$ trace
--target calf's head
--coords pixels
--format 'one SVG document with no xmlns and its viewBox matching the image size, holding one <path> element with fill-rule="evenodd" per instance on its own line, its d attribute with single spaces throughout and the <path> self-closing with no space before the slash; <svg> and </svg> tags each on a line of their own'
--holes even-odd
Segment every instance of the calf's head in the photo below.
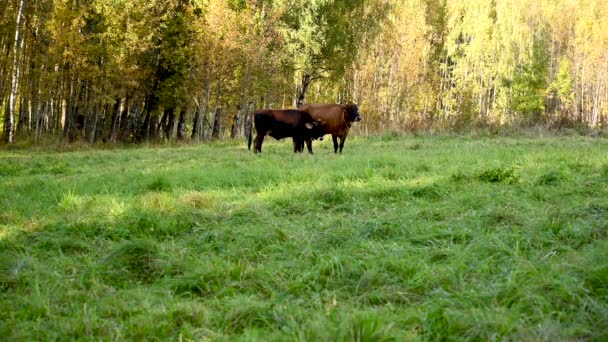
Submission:
<svg viewBox="0 0 608 342">
<path fill-rule="evenodd" d="M 345 106 L 345 118 L 347 122 L 356 122 L 361 120 L 361 117 L 359 113 L 358 107 L 356 104 L 350 103 L 346 105 Z"/>
<path fill-rule="evenodd" d="M 313 121 L 305 124 L 305 128 L 307 129 L 307 133 L 312 139 L 316 139 L 323 140 L 323 135 L 324 137 L 325 133 L 322 127 L 323 127 L 324 121 L 320 120 L 315 120 Z"/>
</svg>

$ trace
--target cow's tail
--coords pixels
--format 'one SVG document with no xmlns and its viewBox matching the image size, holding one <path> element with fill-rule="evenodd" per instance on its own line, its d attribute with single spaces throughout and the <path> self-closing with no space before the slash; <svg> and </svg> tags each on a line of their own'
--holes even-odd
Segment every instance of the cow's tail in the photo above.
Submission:
<svg viewBox="0 0 608 342">
<path fill-rule="evenodd" d="M 249 122 L 248 127 L 249 125 L 247 134 L 248 136 L 248 150 L 250 150 L 251 149 L 252 139 L 253 123 L 254 125 L 253 118 L 253 113 L 250 113 L 249 116 L 248 120 Z"/>
</svg>

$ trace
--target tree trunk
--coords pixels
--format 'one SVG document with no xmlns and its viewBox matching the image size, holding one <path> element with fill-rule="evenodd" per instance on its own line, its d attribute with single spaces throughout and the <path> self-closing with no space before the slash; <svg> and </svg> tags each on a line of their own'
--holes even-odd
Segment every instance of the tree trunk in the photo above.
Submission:
<svg viewBox="0 0 608 342">
<path fill-rule="evenodd" d="M 201 103 L 195 98 L 197 106 L 197 111 L 194 119 L 192 135 L 191 138 L 197 141 L 203 141 L 204 137 L 204 125 L 206 114 L 207 107 L 209 103 L 211 92 L 211 88 L 210 71 L 207 67 L 207 75 L 205 83 L 205 96 Z"/>
<path fill-rule="evenodd" d="M 158 102 L 158 96 L 157 98 L 156 93 L 158 86 L 158 80 L 155 80 L 153 87 L 151 91 L 146 99 L 145 106 L 145 115 L 144 120 L 137 138 L 138 141 L 147 140 L 150 138 L 150 132 L 154 132 L 153 128 L 151 124 L 152 118 L 152 112 L 156 110 Z"/>
<path fill-rule="evenodd" d="M 93 144 L 95 141 L 97 133 L 99 120 L 99 108 L 94 108 L 93 111 L 94 112 L 91 125 L 89 137 L 89 144 Z"/>
<path fill-rule="evenodd" d="M 32 87 L 31 92 L 32 103 L 31 108 L 32 115 L 31 130 L 33 130 L 34 136 L 37 137 L 41 111 L 40 110 L 41 105 L 40 102 L 40 78 L 44 70 L 43 66 L 40 71 L 40 75 L 36 75 L 35 81 Z"/>
<path fill-rule="evenodd" d="M 129 134 L 129 115 L 130 107 L 129 109 L 130 103 L 130 96 L 128 95 L 124 98 L 120 120 L 118 138 L 119 141 L 124 142 Z"/>
<path fill-rule="evenodd" d="M 244 126 L 245 136 L 249 142 L 253 138 L 251 137 L 252 133 L 253 123 L 252 121 L 253 117 L 254 104 L 253 102 L 249 102 L 248 106 L 247 111 L 244 118 Z"/>
<path fill-rule="evenodd" d="M 165 109 L 163 112 L 159 122 L 157 126 L 156 127 L 154 135 L 156 136 L 160 136 L 160 131 L 162 127 L 164 133 L 167 123 L 168 113 L 169 109 Z"/>
<path fill-rule="evenodd" d="M 144 120 L 139 131 L 137 135 L 137 140 L 141 142 L 141 141 L 148 140 L 149 136 L 149 130 L 151 118 L 151 114 L 148 109 L 146 109 L 145 114 Z M 144 107 L 148 108 L 149 104 L 148 104 Z"/>
<path fill-rule="evenodd" d="M 304 104 L 305 99 L 309 86 L 313 80 L 311 75 L 306 74 L 302 76 L 301 84 L 298 88 L 297 100 L 296 107 L 299 107 Z"/>
<path fill-rule="evenodd" d="M 231 130 L 231 139 L 232 139 L 236 138 L 239 125 L 239 114 L 238 114 L 241 110 L 240 105 L 237 109 L 237 113 L 233 116 L 233 120 Z"/>
<path fill-rule="evenodd" d="M 16 132 L 17 132 L 16 136 L 24 136 L 28 129 L 29 121 L 29 107 L 28 105 L 29 99 L 24 97 L 28 93 L 26 93 L 19 97 L 19 118 L 16 122 Z"/>
<path fill-rule="evenodd" d="M 116 98 L 114 106 L 112 112 L 112 120 L 109 137 L 109 142 L 114 143 L 116 142 L 117 137 L 120 124 L 120 120 L 121 116 L 120 110 L 121 98 Z"/>
<path fill-rule="evenodd" d="M 201 123 L 202 123 L 201 117 L 201 113 L 200 109 L 197 108 L 193 120 L 193 126 L 191 136 L 191 140 L 198 142 L 202 140 L 202 127 Z"/>
<path fill-rule="evenodd" d="M 108 117 L 108 113 L 110 108 L 109 104 L 102 107 L 101 104 L 95 112 L 95 124 L 93 130 L 93 143 L 97 143 L 101 137 L 102 142 L 105 142 L 104 134 L 106 126 L 106 122 Z M 97 113 L 101 111 L 101 118 Z"/>
<path fill-rule="evenodd" d="M 216 108 L 213 126 L 212 133 L 212 138 L 215 139 L 219 139 L 220 133 L 220 124 L 222 113 L 221 108 L 217 107 L 219 108 Z"/>
<path fill-rule="evenodd" d="M 46 113 L 47 107 L 47 103 L 51 102 L 50 101 L 46 101 L 38 108 L 36 116 L 35 135 L 35 142 L 38 142 L 45 126 L 44 114 L 42 113 Z"/>
<path fill-rule="evenodd" d="M 170 140 L 172 138 L 174 126 L 175 124 L 175 109 L 174 107 L 170 107 L 164 111 L 167 116 L 167 122 L 166 126 L 163 127 L 164 129 L 165 138 Z"/>
<path fill-rule="evenodd" d="M 241 99 L 235 119 L 233 128 L 232 133 L 232 137 L 235 138 L 239 133 L 243 135 L 245 118 L 247 111 L 246 109 L 248 100 L 248 93 L 250 81 L 250 60 L 248 57 L 246 60 L 245 75 L 241 91 Z"/>
<path fill-rule="evenodd" d="M 64 124 L 63 127 L 63 133 L 64 137 L 68 142 L 72 142 L 74 134 L 73 134 L 75 123 L 75 112 L 77 112 L 76 104 L 75 104 L 77 96 L 77 90 L 74 89 L 74 81 L 70 76 L 69 81 L 69 92 L 65 98 L 64 96 L 62 114 Z"/>
<path fill-rule="evenodd" d="M 5 101 L 8 101 L 7 90 L 10 90 L 10 80 L 8 76 L 11 70 L 9 69 L 8 65 L 4 65 L 4 67 L 0 69 L 0 106 L 8 109 L 8 103 L 5 103 Z M 3 50 L 4 55 L 3 60 L 8 61 L 10 57 L 11 46 L 10 45 L 10 38 L 5 38 L 7 41 L 3 44 L 4 52 Z M 3 64 L 8 64 L 7 62 Z M 6 113 L 8 116 L 8 111 Z"/>
<path fill-rule="evenodd" d="M 18 51 L 20 36 L 20 27 L 22 12 L 24 4 L 24 0 L 21 0 L 20 3 L 16 20 L 15 35 L 13 50 L 13 67 L 11 87 L 8 110 L 8 115 L 5 121 L 5 140 L 9 143 L 14 143 L 15 114 L 15 107 L 17 95 L 19 79 L 19 66 Z"/>
<path fill-rule="evenodd" d="M 162 126 L 160 122 L 159 121 L 159 116 L 155 115 L 150 116 L 149 129 L 147 133 L 147 140 L 152 141 L 157 141 L 160 136 L 160 130 Z"/>
<path fill-rule="evenodd" d="M 177 139 L 181 141 L 184 140 L 185 136 L 185 123 L 187 111 L 188 110 L 184 107 L 185 108 L 181 108 L 177 127 Z"/>
<path fill-rule="evenodd" d="M 193 127 L 191 136 L 191 140 L 196 141 L 198 142 L 202 140 L 202 125 L 201 110 L 197 102 L 197 109 L 194 116 L 193 123 Z"/>
</svg>

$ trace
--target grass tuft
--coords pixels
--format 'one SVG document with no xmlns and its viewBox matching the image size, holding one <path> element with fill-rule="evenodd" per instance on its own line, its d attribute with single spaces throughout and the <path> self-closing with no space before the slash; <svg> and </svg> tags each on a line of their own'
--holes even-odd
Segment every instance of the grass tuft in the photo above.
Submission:
<svg viewBox="0 0 608 342">
<path fill-rule="evenodd" d="M 417 198 L 430 199 L 439 199 L 445 197 L 447 193 L 446 190 L 442 189 L 439 185 L 435 184 L 427 185 L 419 186 L 413 188 L 411 193 L 413 197 Z"/>
<path fill-rule="evenodd" d="M 223 325 L 225 333 L 242 333 L 245 329 L 252 328 L 265 328 L 272 327 L 281 318 L 274 315 L 268 303 L 251 298 L 237 298 L 228 303 L 228 310 L 223 319 Z"/>
<path fill-rule="evenodd" d="M 608 163 L 604 163 L 600 168 L 600 175 L 604 178 L 608 178 Z"/>
<path fill-rule="evenodd" d="M 563 174 L 558 171 L 553 170 L 546 173 L 538 177 L 537 182 L 535 182 L 539 185 L 546 186 L 551 186 L 556 185 L 563 181 L 565 178 Z"/>
<path fill-rule="evenodd" d="M 377 221 L 369 221 L 362 224 L 361 231 L 361 237 L 365 239 L 376 240 L 389 240 L 398 238 L 404 236 L 404 227 L 398 222 L 383 220 L 382 219 Z"/>
<path fill-rule="evenodd" d="M 520 178 L 519 174 L 512 168 L 498 167 L 481 171 L 477 175 L 477 179 L 483 182 L 490 183 L 495 183 L 514 184 L 519 182 Z"/>
<path fill-rule="evenodd" d="M 15 290 L 26 287 L 29 285 L 28 270 L 33 267 L 33 260 L 26 256 L 13 252 L 4 252 L 0 254 L 0 291 L 5 291 L 10 289 Z"/>
<path fill-rule="evenodd" d="M 0 177 L 11 177 L 18 176 L 22 171 L 22 169 L 19 164 L 14 163 L 7 160 L 6 161 L 2 160 L 4 161 L 0 161 Z"/>
<path fill-rule="evenodd" d="M 393 324 L 385 323 L 381 317 L 377 314 L 371 313 L 361 313 L 348 320 L 347 331 L 346 335 L 341 338 L 341 340 L 348 341 L 373 341 L 377 342 L 398 341 L 397 335 L 393 335 L 392 330 Z"/>
<path fill-rule="evenodd" d="M 525 225 L 525 221 L 519 212 L 515 209 L 509 206 L 501 208 L 495 208 L 491 210 L 487 213 L 482 216 L 483 222 L 486 228 L 490 228 L 505 227 L 503 226 L 512 227 L 520 227 Z"/>
<path fill-rule="evenodd" d="M 171 181 L 167 178 L 163 176 L 156 176 L 151 182 L 146 185 L 146 189 L 150 191 L 155 191 L 164 192 L 171 191 L 172 187 L 173 187 Z"/>
<path fill-rule="evenodd" d="M 466 182 L 470 180 L 470 179 L 474 177 L 469 173 L 459 170 L 453 173 L 452 173 L 450 177 L 452 181 L 457 182 Z"/>
<path fill-rule="evenodd" d="M 77 254 L 86 253 L 90 251 L 91 247 L 87 242 L 73 237 L 61 236 L 57 236 L 57 234 L 43 232 L 36 235 L 34 239 L 36 246 L 40 248 L 54 250 L 58 250 L 65 254 Z"/>
<path fill-rule="evenodd" d="M 158 246 L 154 242 L 146 240 L 135 240 L 125 242 L 111 250 L 103 260 L 102 264 L 106 271 L 106 275 L 109 280 L 119 283 L 125 281 L 132 281 L 151 282 L 163 276 L 166 271 L 166 262 L 161 257 Z"/>
</svg>

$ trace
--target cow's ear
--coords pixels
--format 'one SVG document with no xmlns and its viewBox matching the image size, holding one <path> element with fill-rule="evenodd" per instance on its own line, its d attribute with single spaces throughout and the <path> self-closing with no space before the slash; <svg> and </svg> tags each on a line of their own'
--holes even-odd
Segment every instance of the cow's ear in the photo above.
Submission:
<svg viewBox="0 0 608 342">
<path fill-rule="evenodd" d="M 307 129 L 312 129 L 314 127 L 312 123 L 306 123 L 305 126 Z"/>
</svg>

